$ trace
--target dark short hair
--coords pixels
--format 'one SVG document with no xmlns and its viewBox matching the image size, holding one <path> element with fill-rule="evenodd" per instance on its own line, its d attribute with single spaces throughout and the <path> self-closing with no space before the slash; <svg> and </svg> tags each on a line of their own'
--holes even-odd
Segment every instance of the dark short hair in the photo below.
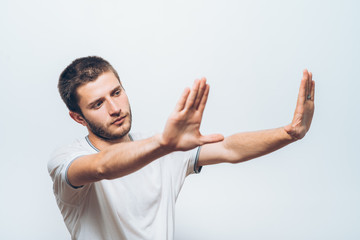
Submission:
<svg viewBox="0 0 360 240">
<path fill-rule="evenodd" d="M 69 110 L 75 112 L 82 114 L 81 110 L 78 104 L 77 88 L 88 82 L 94 81 L 102 74 L 109 71 L 113 72 L 119 81 L 120 83 L 120 79 L 115 69 L 111 66 L 109 62 L 105 60 L 100 57 L 94 56 L 89 56 L 87 57 L 79 58 L 75 60 L 61 73 L 58 84 L 58 89 L 62 99 L 66 105 Z"/>
</svg>

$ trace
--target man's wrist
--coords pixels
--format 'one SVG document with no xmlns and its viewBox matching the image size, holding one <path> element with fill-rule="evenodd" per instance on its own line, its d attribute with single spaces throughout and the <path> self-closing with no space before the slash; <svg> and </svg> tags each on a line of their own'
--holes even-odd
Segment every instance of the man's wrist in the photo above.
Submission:
<svg viewBox="0 0 360 240">
<path fill-rule="evenodd" d="M 161 133 L 154 135 L 154 138 L 157 143 L 159 148 L 163 150 L 165 153 L 166 154 L 167 154 L 174 151 L 173 148 L 174 147 L 171 147 L 168 141 L 167 141 L 163 138 L 163 134 Z"/>
<path fill-rule="evenodd" d="M 294 142 L 300 139 L 301 138 L 299 138 L 295 135 L 293 130 L 292 129 L 291 123 L 290 125 L 287 125 L 281 128 L 282 132 L 286 135 L 283 136 L 288 140 L 292 142 Z"/>
</svg>

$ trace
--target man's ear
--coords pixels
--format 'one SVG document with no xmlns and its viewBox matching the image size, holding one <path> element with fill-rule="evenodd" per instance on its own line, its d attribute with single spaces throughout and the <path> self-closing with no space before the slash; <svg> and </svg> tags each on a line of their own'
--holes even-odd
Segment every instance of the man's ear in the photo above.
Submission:
<svg viewBox="0 0 360 240">
<path fill-rule="evenodd" d="M 84 126 L 87 126 L 87 122 L 85 120 L 82 116 L 81 114 L 74 112 L 70 111 L 69 114 L 72 119 L 78 123 Z"/>
</svg>

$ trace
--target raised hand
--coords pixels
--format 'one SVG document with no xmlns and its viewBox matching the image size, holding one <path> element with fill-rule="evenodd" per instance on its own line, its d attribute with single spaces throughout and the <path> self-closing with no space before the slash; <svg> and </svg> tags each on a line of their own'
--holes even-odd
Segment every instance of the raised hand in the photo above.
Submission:
<svg viewBox="0 0 360 240">
<path fill-rule="evenodd" d="M 205 77 L 199 80 L 195 80 L 192 89 L 186 88 L 178 102 L 173 112 L 170 116 L 166 124 L 164 131 L 161 136 L 161 144 L 165 147 L 173 151 L 183 150 L 182 151 L 191 149 L 204 144 L 218 142 L 224 139 L 223 135 L 218 134 L 203 136 L 200 132 L 201 121 L 208 97 L 209 91 L 209 86 L 206 82 Z"/>
<path fill-rule="evenodd" d="M 300 87 L 298 97 L 297 103 L 292 123 L 284 127 L 285 131 L 291 136 L 295 139 L 299 139 L 303 138 L 309 129 L 312 121 L 314 110 L 314 101 L 315 83 L 312 79 L 312 73 L 305 70 L 303 72 L 303 76 Z"/>
</svg>

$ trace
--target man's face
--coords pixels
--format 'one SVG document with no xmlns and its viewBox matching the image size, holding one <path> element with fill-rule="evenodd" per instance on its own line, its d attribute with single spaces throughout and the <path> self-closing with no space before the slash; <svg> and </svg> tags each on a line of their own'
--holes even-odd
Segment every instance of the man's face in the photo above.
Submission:
<svg viewBox="0 0 360 240">
<path fill-rule="evenodd" d="M 95 81 L 87 83 L 79 87 L 77 90 L 79 101 L 78 103 L 83 115 L 85 121 L 84 124 L 88 129 L 92 133 L 98 137 L 105 140 L 117 140 L 127 135 L 130 130 L 132 118 L 131 111 L 127 95 L 113 72 L 109 71 L 99 76 Z"/>
</svg>

